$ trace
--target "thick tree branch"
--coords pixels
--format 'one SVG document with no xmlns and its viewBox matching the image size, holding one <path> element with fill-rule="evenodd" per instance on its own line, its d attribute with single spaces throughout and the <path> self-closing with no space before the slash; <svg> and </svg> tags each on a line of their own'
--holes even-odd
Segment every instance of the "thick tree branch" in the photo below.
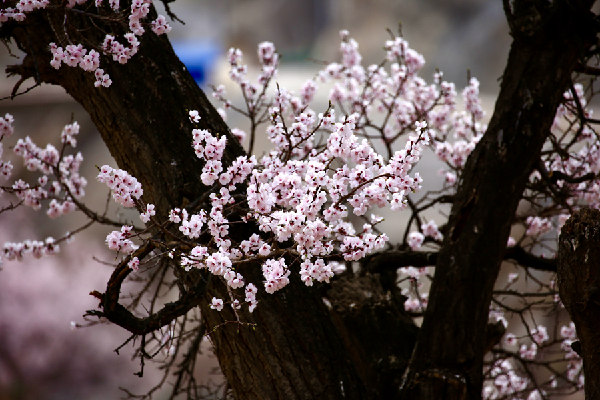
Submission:
<svg viewBox="0 0 600 400">
<path fill-rule="evenodd" d="M 420 267 L 435 266 L 438 259 L 438 252 L 401 251 L 395 250 L 376 253 L 364 259 L 362 263 L 364 272 L 377 273 L 382 273 L 390 271 L 396 271 L 400 268 L 411 266 L 416 267 Z M 542 271 L 552 272 L 556 272 L 556 260 L 536 256 L 524 250 L 522 247 L 516 246 L 507 249 L 504 255 L 504 260 L 513 260 L 521 266 L 525 268 L 530 268 Z"/>
<path fill-rule="evenodd" d="M 395 271 L 400 268 L 410 266 L 419 267 L 432 266 L 436 265 L 438 253 L 434 252 L 402 251 L 386 251 L 384 252 L 379 252 L 365 258 L 362 262 L 364 272 L 376 273 L 380 273 L 391 270 Z"/>
<path fill-rule="evenodd" d="M 145 318 L 136 317 L 132 312 L 119 303 L 122 285 L 124 281 L 131 272 L 128 263 L 131 257 L 127 257 L 117 266 L 110 278 L 105 293 L 91 292 L 93 296 L 100 299 L 103 311 L 88 311 L 87 315 L 93 315 L 99 317 L 103 317 L 136 335 L 144 335 L 155 331 L 164 326 L 168 325 L 174 320 L 184 315 L 193 308 L 198 306 L 206 289 L 207 279 L 197 279 L 197 283 L 183 293 L 177 301 L 168 303 L 160 310 Z M 151 241 L 131 255 L 142 259 L 155 249 Z"/>
<path fill-rule="evenodd" d="M 530 268 L 542 271 L 552 272 L 556 272 L 556 260 L 544 258 L 537 256 L 525 251 L 522 247 L 515 246 L 507 249 L 504 258 L 506 260 L 513 260 L 522 266 L 526 268 Z"/>
<path fill-rule="evenodd" d="M 595 67 L 585 64 L 581 64 L 580 62 L 575 69 L 575 72 L 578 72 L 593 76 L 600 76 L 600 68 Z"/>
</svg>

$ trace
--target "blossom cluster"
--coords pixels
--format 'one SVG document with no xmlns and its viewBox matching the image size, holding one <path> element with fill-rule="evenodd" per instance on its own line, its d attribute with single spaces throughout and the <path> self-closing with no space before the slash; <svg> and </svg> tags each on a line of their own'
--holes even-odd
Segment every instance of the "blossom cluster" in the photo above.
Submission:
<svg viewBox="0 0 600 400">
<path fill-rule="evenodd" d="M 577 382 L 580 389 L 582 389 L 584 384 L 582 371 L 583 365 L 583 361 L 570 345 L 577 340 L 577 335 L 574 323 L 570 322 L 568 326 L 562 326 L 560 332 L 563 339 L 561 346 L 562 350 L 565 351 L 568 362 L 567 369 L 567 376 L 569 380 Z"/>
<path fill-rule="evenodd" d="M 456 93 L 453 85 L 445 84 L 446 105 L 432 112 L 432 124 L 436 129 L 438 134 L 434 137 L 435 153 L 438 159 L 449 167 L 440 171 L 448 185 L 453 186 L 469 155 L 473 150 L 487 128 L 481 121 L 485 115 L 479 97 L 479 83 L 476 78 L 471 78 L 467 87 L 463 90 L 462 95 L 465 106 L 465 111 L 455 112 L 453 104 Z M 453 143 L 447 140 L 450 134 L 454 139 Z"/>
<path fill-rule="evenodd" d="M 125 207 L 131 207 L 135 206 L 135 201 L 141 197 L 143 193 L 141 185 L 136 178 L 129 175 L 126 171 L 119 169 L 114 169 L 107 165 L 105 165 L 100 168 L 100 172 L 97 177 L 98 181 L 106 184 L 113 191 L 113 199 L 118 203 Z M 147 211 L 148 212 L 152 212 L 152 209 Z"/>
<path fill-rule="evenodd" d="M 600 183 L 598 177 L 600 170 L 600 150 L 594 129 L 584 122 L 593 115 L 587 107 L 588 102 L 582 85 L 577 83 L 563 95 L 564 101 L 558 108 L 552 127 L 552 136 L 537 167 L 531 173 L 528 189 L 524 194 L 522 211 L 515 216 L 515 223 L 523 233 L 518 237 L 509 237 L 508 247 L 519 246 L 538 258 L 556 258 L 556 243 L 562 227 L 573 212 L 584 206 L 598 208 L 600 204 Z M 577 338 L 574 323 L 564 326 L 547 327 L 537 324 L 527 328 L 526 335 L 518 336 L 512 332 L 507 334 L 503 341 L 505 352 L 514 352 L 515 356 L 513 360 L 502 357 L 497 358 L 493 372 L 493 385 L 486 387 L 488 398 L 526 397 L 530 399 L 547 398 L 554 394 L 560 394 L 583 389 L 584 384 L 581 358 L 570 346 Z M 538 274 L 535 279 L 539 291 L 547 292 L 547 300 L 539 297 L 527 307 L 540 307 L 541 312 L 565 312 L 553 279 L 547 284 Z M 534 368 L 539 363 L 562 366 L 543 383 L 535 381 L 532 375 L 519 371 L 531 364 Z M 508 274 L 508 285 L 523 284 L 519 279 L 519 273 Z M 560 193 L 559 197 L 548 192 Z M 509 303 L 506 309 L 514 305 Z"/>
<path fill-rule="evenodd" d="M 148 204 L 146 210 L 147 211 L 140 214 L 140 218 L 144 223 L 148 223 L 152 217 L 156 214 L 155 210 L 155 206 L 152 204 Z"/>
<path fill-rule="evenodd" d="M 388 207 L 394 211 L 407 209 L 406 195 L 420 191 L 422 181 L 418 173 L 409 174 L 427 147 L 434 145 L 435 134 L 428 126 L 429 111 L 436 110 L 436 126 L 446 129 L 445 133 L 465 126 L 466 116 L 454 113 L 454 86 L 437 78 L 438 85 L 428 85 L 416 75 L 424 63 L 422 56 L 409 48 L 407 42 L 400 38 L 387 43 L 388 59 L 394 61 L 389 70 L 375 66 L 363 68 L 357 43 L 342 31 L 342 64 L 329 64 L 315 79 L 305 82 L 298 97 L 280 86 L 271 98 L 266 89 L 277 70 L 279 58 L 272 43 L 266 42 L 259 45 L 258 55 L 261 71 L 255 84 L 250 80 L 239 49 L 229 50 L 230 78 L 240 86 L 248 109 L 258 112 L 261 106 L 269 117 L 266 133 L 274 148 L 259 160 L 252 156 L 241 156 L 227 167 L 222 164 L 222 156 L 227 143 L 225 135 L 215 135 L 208 130 L 194 129 L 192 145 L 197 156 L 205 162 L 200 179 L 206 186 L 218 185 L 211 195 L 211 207 L 190 215 L 186 209 L 172 209 L 169 215 L 170 221 L 179 225 L 179 231 L 189 239 L 196 239 L 205 232 L 211 235 L 213 247 L 196 246 L 190 253 L 181 255 L 181 264 L 186 268 L 205 268 L 224 279 L 232 289 L 244 286 L 244 278 L 236 269 L 236 264 L 255 259 L 261 261 L 265 292 L 272 293 L 288 285 L 291 273 L 285 255 L 300 258 L 300 275 L 305 284 L 312 285 L 315 280 L 328 282 L 339 268 L 328 260 L 332 255 L 351 261 L 359 260 L 369 253 L 383 248 L 388 240 L 386 235 L 375 231 L 370 223 L 359 230 L 348 219 L 350 213 L 360 217 L 375 207 Z M 370 140 L 362 137 L 371 112 L 389 113 L 391 121 L 380 129 L 384 141 L 391 145 L 404 131 L 408 137 L 403 149 L 392 151 L 390 146 L 386 157 L 376 152 Z M 246 208 L 244 222 L 256 221 L 261 232 L 237 243 L 229 237 L 230 222 L 224 211 L 233 207 Z M 334 106 L 319 115 L 309 107 L 320 83 L 333 82 L 330 100 L 351 113 L 338 117 Z M 416 250 L 427 235 L 439 241 L 441 234 L 432 220 L 412 237 Z M 473 120 L 481 118 L 476 81 L 472 81 L 472 89 L 465 91 Z M 231 107 L 223 86 L 218 86 L 213 94 L 227 109 Z M 243 183 L 246 193 L 245 205 L 236 203 L 232 194 Z M 192 124 L 199 121 L 199 113 L 193 110 L 189 112 Z M 278 244 L 293 240 L 293 246 L 280 251 Z M 150 219 L 149 206 L 141 216 L 144 223 Z M 102 171 L 99 180 L 116 185 L 106 178 L 107 171 Z M 214 309 L 222 309 L 222 300 L 215 299 Z M 427 301 L 422 295 L 419 302 Z"/>
<path fill-rule="evenodd" d="M 435 221 L 432 220 L 427 223 L 421 224 L 421 232 L 417 231 L 411 232 L 408 237 L 408 244 L 412 250 L 416 250 L 420 249 L 424 242 L 427 236 L 437 241 L 441 241 L 443 237 L 442 233 L 439 230 Z"/>
<path fill-rule="evenodd" d="M 142 21 L 146 18 L 153 0 L 133 0 L 128 11 L 121 9 L 119 0 L 108 0 L 110 8 L 117 16 L 125 11 L 128 19 L 129 32 L 123 35 L 128 45 L 121 44 L 113 35 L 107 34 L 103 42 L 99 47 L 103 55 L 112 56 L 113 61 L 124 64 L 137 53 L 139 45 L 138 37 L 142 36 L 145 32 Z M 96 79 L 95 86 L 109 87 L 112 83 L 110 77 L 100 66 L 100 60 L 101 54 L 95 49 L 87 49 L 81 44 L 68 44 L 64 48 L 54 43 L 49 43 L 52 59 L 50 63 L 55 69 L 59 69 L 63 63 L 71 67 L 78 67 L 85 71 L 93 72 Z M 10 19 L 21 21 L 25 20 L 27 13 L 46 8 L 49 4 L 49 0 L 20 0 L 15 8 L 9 7 L 0 10 L 0 25 Z M 159 15 L 156 19 L 150 22 L 151 29 L 157 36 L 170 32 L 171 28 L 163 15 Z M 71 8 L 93 2 L 89 0 L 69 0 L 65 3 L 67 8 Z M 103 6 L 104 0 L 94 0 L 95 7 L 99 8 Z"/>
<path fill-rule="evenodd" d="M 528 392 L 528 399 L 540 399 L 548 395 L 544 389 L 530 390 L 534 383 L 531 378 L 519 373 L 513 361 L 501 358 L 496 360 L 486 373 L 492 378 L 484 389 L 484 397 L 491 399 L 520 396 Z M 577 339 L 574 323 L 560 328 L 561 347 L 565 354 L 564 358 L 568 362 L 565 376 L 554 375 L 549 377 L 548 389 L 558 389 L 561 384 L 561 380 L 567 379 L 574 382 L 579 389 L 583 389 L 582 360 L 572 349 L 570 345 Z M 521 359 L 532 361 L 545 359 L 541 350 L 549 348 L 552 344 L 546 326 L 539 325 L 531 330 L 531 334 L 519 338 L 512 333 L 506 334 L 503 341 L 507 348 L 518 348 Z"/>
<path fill-rule="evenodd" d="M 37 259 L 47 256 L 56 255 L 59 251 L 60 248 L 53 237 L 49 237 L 42 241 L 32 241 L 28 240 L 18 243 L 7 242 L 4 244 L 2 258 L 9 261 L 16 260 L 21 261 L 25 255 L 30 255 Z"/>
<path fill-rule="evenodd" d="M 22 159 L 25 167 L 30 172 L 40 174 L 33 185 L 22 179 L 18 179 L 10 185 L 0 187 L 0 194 L 7 192 L 13 194 L 19 201 L 18 205 L 28 206 L 35 210 L 40 210 L 45 203 L 47 206 L 46 213 L 50 218 L 54 218 L 71 213 L 77 209 L 76 199 L 80 199 L 85 195 L 86 179 L 78 173 L 83 159 L 81 153 L 67 154 L 67 147 L 75 148 L 80 127 L 76 121 L 65 126 L 59 137 L 63 147 L 59 149 L 49 143 L 45 148 L 38 147 L 29 137 L 18 140 L 12 148 L 14 154 Z M 6 242 L 0 260 L 21 260 L 25 255 L 30 255 L 36 258 L 57 254 L 60 248 L 59 243 L 64 240 L 69 241 L 73 236 L 68 233 L 63 237 L 57 240 L 49 237 L 42 241 L 33 240 L 26 240 L 18 243 Z M 14 131 L 13 124 L 13 117 L 7 113 L 4 118 L 0 118 L 0 141 L 11 137 Z M 4 179 L 8 179 L 13 169 L 12 161 L 2 160 L 4 143 L 0 142 L 0 173 Z"/>
<path fill-rule="evenodd" d="M 8 137 L 12 136 L 14 132 L 14 128 L 12 124 L 13 124 L 14 120 L 13 116 L 7 113 L 3 118 L 0 118 L 0 139 L 8 138 Z"/>
<path fill-rule="evenodd" d="M 133 243 L 130 239 L 133 235 L 132 231 L 133 227 L 124 225 L 120 231 L 113 231 L 108 235 L 106 239 L 106 243 L 109 249 L 122 253 L 126 254 L 130 254 L 136 250 L 137 250 L 138 246 Z M 134 270 L 137 266 L 134 260 L 129 266 Z"/>
<path fill-rule="evenodd" d="M 197 245 L 190 253 L 181 256 L 181 264 L 186 268 L 206 268 L 212 273 L 223 278 L 233 290 L 245 286 L 244 278 L 235 268 L 236 263 L 258 256 L 262 261 L 265 292 L 273 293 L 289 284 L 290 269 L 276 244 L 293 239 L 295 246 L 286 253 L 302 258 L 300 277 L 308 285 L 312 285 L 314 280 L 328 282 L 336 269 L 324 260 L 335 252 L 350 261 L 360 259 L 370 252 L 381 249 L 389 238 L 384 234 L 374 234 L 371 225 L 364 225 L 362 232 L 357 232 L 352 224 L 345 220 L 350 208 L 355 215 L 363 215 L 372 207 L 390 205 L 392 209 L 403 209 L 405 193 L 416 192 L 421 188 L 419 175 L 409 176 L 410 169 L 419 159 L 429 139 L 426 124 L 417 124 L 404 149 L 397 152 L 388 162 L 374 150 L 366 140 L 359 141 L 354 134 L 357 115 L 340 118 L 339 122 L 328 122 L 330 135 L 326 148 L 319 152 L 314 148 L 315 116 L 299 115 L 289 131 L 282 129 L 282 116 L 273 108 L 272 132 L 271 139 L 280 150 L 271 152 L 258 162 L 252 157 L 241 156 L 225 169 L 221 161 L 226 144 L 226 136 L 217 137 L 205 130 L 194 129 L 192 145 L 197 156 L 205 162 L 201 178 L 205 185 L 220 184 L 220 190 L 211 194 L 211 208 L 191 215 L 184 209 L 172 209 L 168 219 L 180 225 L 179 231 L 190 239 L 196 239 L 205 230 L 211 235 L 217 248 L 213 249 Z M 265 237 L 255 234 L 235 245 L 229 237 L 229 221 L 224 214 L 224 207 L 236 204 L 231 192 L 242 182 L 246 187 L 246 221 L 255 220 Z M 136 180 L 125 172 L 103 165 L 98 178 L 114 191 L 115 200 L 124 205 L 135 204 L 128 191 L 135 190 L 138 199 L 142 191 Z M 110 249 L 129 254 L 134 249 L 127 233 L 115 231 L 106 238 Z M 249 290 L 247 284 L 247 295 L 250 306 L 256 305 L 255 290 Z M 147 205 L 147 211 L 140 216 L 146 223 L 154 209 L 153 205 Z M 198 113 L 192 109 L 189 120 L 196 122 L 199 118 Z M 222 308 L 219 298 L 212 303 L 215 309 Z M 334 168 L 330 166 L 339 159 L 341 166 Z M 291 158 L 295 154 L 301 154 L 304 158 Z M 321 119 L 332 119 L 330 113 Z M 282 159 L 281 153 L 291 156 Z"/>
<path fill-rule="evenodd" d="M 42 200 L 52 199 L 46 212 L 52 219 L 69 213 L 76 209 L 73 199 L 78 199 L 84 196 L 87 180 L 79 174 L 79 169 L 84 157 L 79 152 L 75 155 L 62 156 L 57 148 L 50 144 L 43 149 L 37 146 L 28 136 L 25 139 L 19 139 L 13 149 L 14 153 L 23 158 L 24 164 L 29 171 L 38 171 L 42 173 L 35 186 L 31 187 L 28 183 L 20 179 L 13 184 L 12 191 L 24 204 L 36 210 L 40 209 Z M 74 137 L 79 131 L 79 125 L 75 122 L 66 126 L 61 135 L 61 140 L 64 146 L 76 147 L 76 141 Z M 51 174 L 55 177 L 54 181 L 50 182 Z M 65 190 L 66 194 L 61 197 L 61 192 Z"/>
</svg>

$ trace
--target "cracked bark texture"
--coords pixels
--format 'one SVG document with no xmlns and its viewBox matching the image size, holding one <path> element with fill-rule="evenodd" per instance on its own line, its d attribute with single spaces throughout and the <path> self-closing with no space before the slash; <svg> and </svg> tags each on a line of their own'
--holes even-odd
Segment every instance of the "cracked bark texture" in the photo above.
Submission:
<svg viewBox="0 0 600 400">
<path fill-rule="evenodd" d="M 578 352 L 582 356 L 585 380 L 585 399 L 600 399 L 600 318 L 600 260 L 600 210 L 584 209 L 570 217 L 562 228 L 559 242 L 557 279 L 561 299 L 575 325 L 581 347 Z"/>
</svg>

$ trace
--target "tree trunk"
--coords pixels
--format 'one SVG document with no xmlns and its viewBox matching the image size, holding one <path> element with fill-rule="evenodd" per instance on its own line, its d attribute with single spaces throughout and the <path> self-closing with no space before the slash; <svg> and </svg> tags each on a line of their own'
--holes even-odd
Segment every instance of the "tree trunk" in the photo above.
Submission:
<svg viewBox="0 0 600 400">
<path fill-rule="evenodd" d="M 65 28 L 73 42 L 102 43 L 105 34 L 85 17 L 70 19 L 74 14 L 59 8 L 31 13 L 23 23 L 6 23 L 1 28 L 2 37 L 12 37 L 27 55 L 20 66 L 8 67 L 11 72 L 61 86 L 86 109 L 120 168 L 125 169 L 140 181 L 144 190 L 143 201 L 156 205 L 157 217 L 163 221 L 171 208 L 183 206 L 206 194 L 208 189 L 200 182 L 201 164 L 193 150 L 188 110 L 198 110 L 201 116 L 199 128 L 209 129 L 213 133 L 227 134 L 229 139 L 223 161 L 225 165 L 243 153 L 219 115 L 174 53 L 167 37 L 147 33 L 142 37 L 139 51 L 125 66 L 112 62 L 100 65 L 111 77 L 113 84 L 108 88 L 94 88 L 94 74 L 63 65 L 59 70 L 52 69 L 48 43 L 54 42 L 63 47 L 67 44 Z M 308 288 L 292 273 L 290 285 L 273 295 L 262 293 L 259 306 L 253 315 L 243 314 L 244 319 L 257 324 L 255 330 L 235 324 L 227 324 L 214 328 L 226 321 L 235 321 L 235 316 L 226 310 L 220 313 L 207 307 L 212 296 L 228 299 L 223 283 L 212 278 L 200 306 L 216 349 L 222 370 L 238 399 L 362 399 L 367 397 L 365 387 L 316 288 Z M 246 280 L 261 288 L 260 265 L 244 271 Z M 120 24 L 100 25 L 107 32 L 124 33 Z"/>
<path fill-rule="evenodd" d="M 549 3 L 542 1 L 514 1 L 512 14 L 507 15 L 514 39 L 502 80 L 501 89 L 489 127 L 469 158 L 461 178 L 445 234 L 443 245 L 437 259 L 436 270 L 420 335 L 403 383 L 403 394 L 405 399 L 477 399 L 481 397 L 486 330 L 493 287 L 502 261 L 513 218 L 527 182 L 550 131 L 557 107 L 570 80 L 572 72 L 588 47 L 595 39 L 595 30 L 589 28 L 593 17 L 589 11 L 593 1 L 556 1 Z"/>
<path fill-rule="evenodd" d="M 562 228 L 559 241 L 557 274 L 560 297 L 576 327 L 580 345 L 578 352 L 582 357 L 585 381 L 585 399 L 600 399 L 600 318 L 600 254 L 600 211 L 592 209 L 584 209 L 573 215 Z"/>
</svg>

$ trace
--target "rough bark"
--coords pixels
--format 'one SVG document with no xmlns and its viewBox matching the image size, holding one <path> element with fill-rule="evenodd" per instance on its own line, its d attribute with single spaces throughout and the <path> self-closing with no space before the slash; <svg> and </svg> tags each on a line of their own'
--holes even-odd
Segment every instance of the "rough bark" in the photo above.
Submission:
<svg viewBox="0 0 600 400">
<path fill-rule="evenodd" d="M 265 294 L 261 296 L 259 305 L 251 315 L 244 309 L 241 314 L 242 320 L 257 324 L 255 328 L 229 323 L 218 326 L 228 321 L 236 321 L 232 310 L 226 309 L 219 313 L 209 309 L 207 302 L 201 305 L 203 317 L 210 327 L 220 326 L 210 335 L 223 373 L 234 390 L 234 398 L 242 399 L 369 399 L 366 387 L 358 372 L 342 339 L 342 335 L 336 326 L 316 287 L 308 288 L 299 280 L 299 266 L 292 264 L 289 284 L 272 295 Z M 259 265 L 251 265 L 241 271 L 246 279 L 258 284 L 263 281 Z M 207 297 L 228 298 L 224 283 L 209 285 Z"/>
<path fill-rule="evenodd" d="M 403 397 L 408 399 L 477 399 L 481 397 L 483 379 L 482 372 L 486 328 L 493 287 L 503 258 L 511 224 L 526 183 L 549 132 L 556 110 L 577 63 L 582 60 L 585 51 L 595 40 L 595 29 L 590 28 L 593 17 L 589 10 L 594 1 L 514 1 L 511 8 L 508 17 L 514 39 L 502 80 L 501 89 L 489 127 L 469 158 L 461 178 L 441 250 L 438 254 L 435 275 L 430 291 L 430 300 L 416 347 L 403 384 Z"/>
<path fill-rule="evenodd" d="M 372 399 L 394 399 L 398 398 L 402 375 L 410 359 L 418 334 L 418 328 L 404 309 L 405 297 L 400 294 L 398 289 L 386 290 L 382 287 L 381 276 L 367 274 L 362 277 L 344 277 L 334 282 L 327 294 L 337 326 L 339 326 L 344 341 L 363 381 L 367 383 L 367 389 Z"/>
<path fill-rule="evenodd" d="M 578 353 L 582 356 L 585 380 L 585 399 L 600 399 L 600 318 L 600 254 L 600 211 L 591 209 L 584 209 L 573 215 L 562 228 L 559 241 L 557 278 L 561 300 L 569 313 L 575 325 L 581 346 Z"/>
</svg>

